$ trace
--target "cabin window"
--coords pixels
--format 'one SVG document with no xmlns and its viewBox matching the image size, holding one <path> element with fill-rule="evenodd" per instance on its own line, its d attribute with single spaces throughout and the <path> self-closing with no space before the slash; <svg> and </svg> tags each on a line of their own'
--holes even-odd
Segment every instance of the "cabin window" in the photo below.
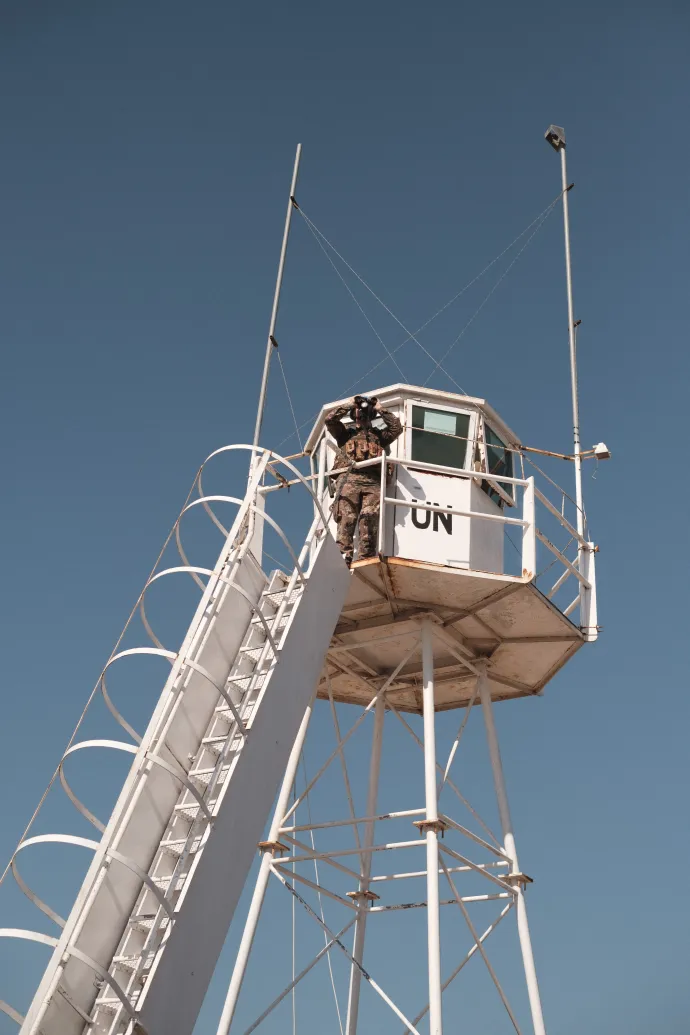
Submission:
<svg viewBox="0 0 690 1035">
<path fill-rule="evenodd" d="M 466 413 L 449 412 L 418 406 L 412 406 L 411 459 L 421 462 L 462 469 L 466 466 L 470 421 L 470 415 Z"/>
<path fill-rule="evenodd" d="M 500 476 L 513 477 L 513 453 L 506 448 L 505 444 L 489 426 L 485 424 L 485 443 L 488 472 Z M 482 488 L 497 504 L 503 505 L 503 499 L 487 481 L 482 481 Z M 513 498 L 513 488 L 512 484 L 498 483 L 507 495 Z"/>
</svg>

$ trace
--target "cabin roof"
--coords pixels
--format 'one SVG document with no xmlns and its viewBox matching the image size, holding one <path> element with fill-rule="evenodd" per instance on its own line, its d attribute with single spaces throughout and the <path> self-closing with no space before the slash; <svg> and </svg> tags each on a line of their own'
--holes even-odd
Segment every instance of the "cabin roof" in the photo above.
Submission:
<svg viewBox="0 0 690 1035">
<path fill-rule="evenodd" d="M 390 404 L 399 397 L 417 399 L 441 404 L 464 405 L 482 412 L 487 420 L 492 424 L 508 446 L 517 447 L 521 444 L 515 434 L 485 399 L 401 383 L 358 393 L 379 398 L 382 402 Z M 348 403 L 353 397 L 349 396 L 336 400 L 327 402 L 322 406 L 314 426 L 304 446 L 304 451 L 309 454 L 315 449 L 323 427 L 327 412 L 338 406 Z"/>
</svg>

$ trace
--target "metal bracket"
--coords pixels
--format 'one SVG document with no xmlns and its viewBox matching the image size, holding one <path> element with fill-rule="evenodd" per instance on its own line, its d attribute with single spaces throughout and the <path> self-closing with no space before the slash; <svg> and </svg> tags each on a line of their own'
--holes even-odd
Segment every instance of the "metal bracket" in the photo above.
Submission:
<svg viewBox="0 0 690 1035">
<path fill-rule="evenodd" d="M 513 873 L 504 875 L 501 878 L 504 882 L 517 884 L 521 886 L 524 890 L 527 884 L 531 884 L 534 883 L 533 879 L 527 875 L 521 872 L 517 873 Z"/>
<path fill-rule="evenodd" d="M 256 845 L 261 852 L 270 852 L 273 856 L 277 855 L 281 855 L 289 852 L 289 847 L 279 841 L 261 841 Z"/>
<path fill-rule="evenodd" d="M 361 890 L 357 891 L 346 892 L 346 896 L 354 901 L 363 900 L 371 902 L 380 899 L 380 896 L 372 891 L 368 890 Z"/>
<path fill-rule="evenodd" d="M 413 825 L 418 828 L 419 833 L 423 834 L 430 829 L 435 831 L 443 837 L 449 825 L 445 820 L 440 818 L 435 820 L 423 820 L 413 821 Z"/>
</svg>

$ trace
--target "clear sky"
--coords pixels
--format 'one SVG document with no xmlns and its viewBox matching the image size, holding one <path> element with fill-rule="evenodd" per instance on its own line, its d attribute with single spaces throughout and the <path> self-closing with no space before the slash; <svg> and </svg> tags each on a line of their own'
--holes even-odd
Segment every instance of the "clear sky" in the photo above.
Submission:
<svg viewBox="0 0 690 1035">
<path fill-rule="evenodd" d="M 682 891 L 687 865 L 687 474 L 683 473 L 689 366 L 687 344 L 688 130 L 690 16 L 683 2 L 474 4 L 259 2 L 0 0 L 1 161 L 0 307 L 3 578 L 0 590 L 3 667 L 0 742 L 4 787 L 0 847 L 3 865 L 21 833 L 203 458 L 215 447 L 251 436 L 278 251 L 295 143 L 305 145 L 298 196 L 307 213 L 406 325 L 417 327 L 480 271 L 546 207 L 560 190 L 558 159 L 542 138 L 551 121 L 567 130 L 580 361 L 584 445 L 605 439 L 614 458 L 584 483 L 599 558 L 601 642 L 577 656 L 540 699 L 509 706 L 499 716 L 524 868 L 538 879 L 530 893 L 531 920 L 549 1030 L 553 1035 L 678 1034 L 687 1029 L 687 907 Z M 524 441 L 560 451 L 571 448 L 561 213 L 554 211 L 450 355 L 445 366 L 467 392 L 488 398 Z M 298 419 L 305 422 L 324 400 L 336 398 L 385 354 L 300 220 L 295 220 L 278 337 Z M 482 281 L 427 330 L 422 342 L 439 357 L 477 308 L 496 278 Z M 263 441 L 277 446 L 293 427 L 284 391 L 274 369 Z M 396 355 L 411 383 L 426 380 L 432 364 L 412 342 Z M 402 341 L 400 328 L 369 300 L 366 309 L 389 348 Z M 334 1014 L 304 1009 L 302 1033 L 336 1031 Z M 208 999 L 200 1032 L 215 1032 L 222 980 Z M 368 387 L 401 379 L 389 360 Z M 472 1013 L 476 1035 L 507 1029 L 487 1027 Z M 453 387 L 437 370 L 432 386 Z"/>
</svg>

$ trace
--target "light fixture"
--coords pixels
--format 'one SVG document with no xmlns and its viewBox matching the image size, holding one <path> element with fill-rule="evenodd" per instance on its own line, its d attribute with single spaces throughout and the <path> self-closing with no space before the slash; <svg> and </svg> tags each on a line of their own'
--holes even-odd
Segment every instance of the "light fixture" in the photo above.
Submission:
<svg viewBox="0 0 690 1035">
<path fill-rule="evenodd" d="M 604 460 L 610 458 L 611 454 L 605 443 L 601 442 L 593 446 L 593 453 L 597 460 Z"/>
</svg>

